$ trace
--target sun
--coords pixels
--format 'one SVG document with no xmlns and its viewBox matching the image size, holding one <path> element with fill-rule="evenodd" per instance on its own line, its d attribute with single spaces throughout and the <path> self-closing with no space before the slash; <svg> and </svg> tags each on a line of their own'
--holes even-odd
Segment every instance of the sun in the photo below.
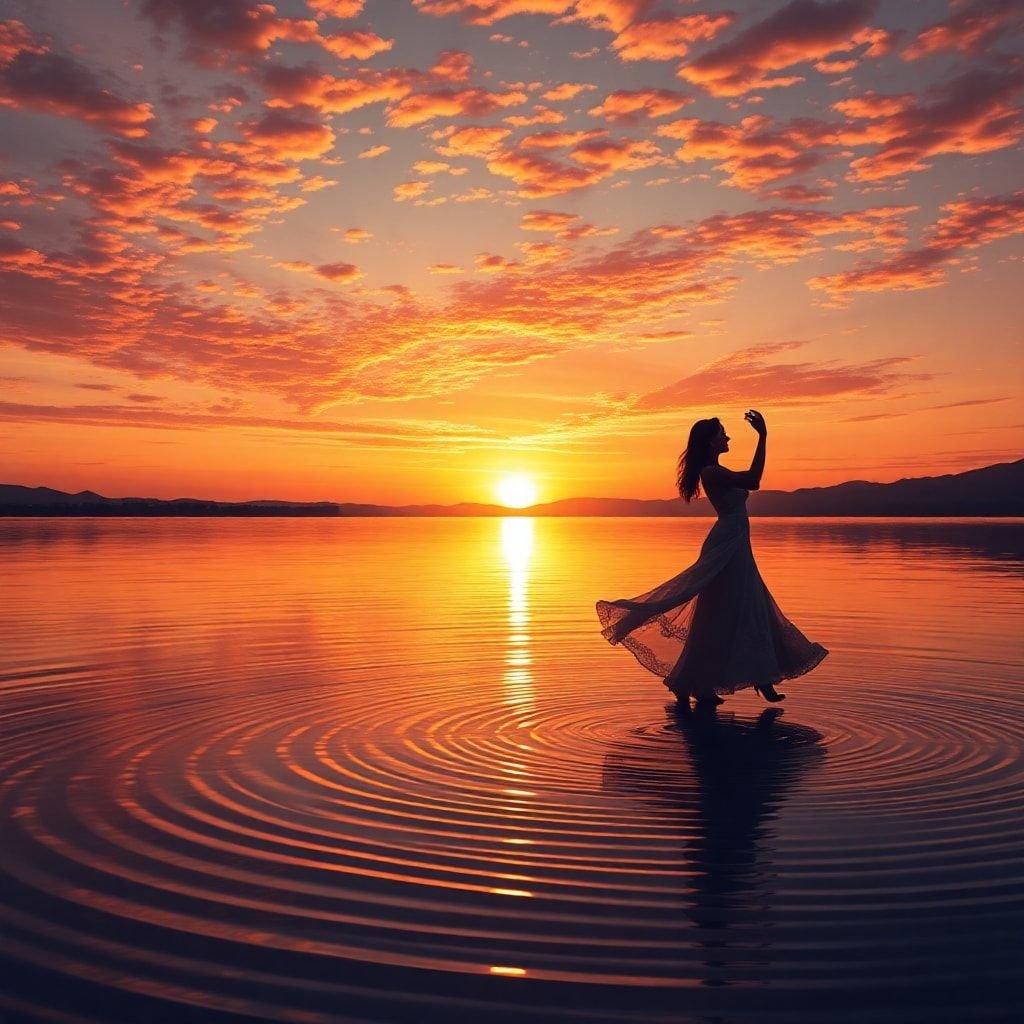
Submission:
<svg viewBox="0 0 1024 1024">
<path fill-rule="evenodd" d="M 529 506 L 536 502 L 537 490 L 535 483 L 530 478 L 523 475 L 513 475 L 504 478 L 498 482 L 495 489 L 498 499 L 503 505 L 513 508 L 521 508 Z"/>
</svg>

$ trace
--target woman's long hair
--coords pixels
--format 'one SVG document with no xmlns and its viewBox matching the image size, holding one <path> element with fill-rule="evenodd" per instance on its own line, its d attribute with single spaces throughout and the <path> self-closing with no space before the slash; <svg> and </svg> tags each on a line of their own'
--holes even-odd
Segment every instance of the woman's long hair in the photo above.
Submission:
<svg viewBox="0 0 1024 1024">
<path fill-rule="evenodd" d="M 688 503 L 700 494 L 700 470 L 713 460 L 710 444 L 721 428 L 719 417 L 697 420 L 691 428 L 685 451 L 680 455 L 678 463 L 677 488 L 682 498 Z"/>
</svg>

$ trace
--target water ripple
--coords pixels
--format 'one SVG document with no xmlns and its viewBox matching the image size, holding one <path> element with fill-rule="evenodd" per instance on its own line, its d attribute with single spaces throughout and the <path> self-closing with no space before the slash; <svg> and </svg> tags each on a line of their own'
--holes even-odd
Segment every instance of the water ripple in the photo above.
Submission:
<svg viewBox="0 0 1024 1024">
<path fill-rule="evenodd" d="M 829 668 L 788 685 L 786 711 L 737 694 L 717 714 L 679 714 L 653 680 L 597 641 L 582 654 L 583 599 L 604 591 L 552 552 L 573 524 L 502 533 L 493 562 L 481 555 L 469 583 L 422 576 L 396 596 L 372 633 L 377 654 L 352 643 L 353 594 L 319 589 L 323 535 L 300 546 L 290 532 L 272 538 L 278 586 L 247 598 L 228 570 L 256 541 L 230 533 L 199 573 L 208 590 L 188 608 L 167 602 L 181 559 L 99 601 L 113 630 L 99 639 L 85 629 L 93 611 L 47 610 L 54 629 L 44 645 L 23 630 L 43 606 L 26 602 L 15 612 L 0 689 L 0 922 L 12 977 L 0 1003 L 13 1020 L 578 1021 L 1012 1020 L 1024 974 L 1018 949 L 1024 911 L 1021 658 L 983 659 L 945 620 L 945 643 L 973 657 L 927 671 L 929 641 L 903 648 L 933 584 L 901 583 L 902 560 L 875 558 L 887 592 L 901 587 L 919 602 L 905 611 L 899 640 L 872 648 L 861 635 L 862 618 L 832 607 Z M 792 535 L 764 547 L 776 571 L 813 551 L 826 576 L 850 570 L 854 558 L 835 537 Z M 484 651 L 462 648 L 416 620 L 443 592 L 476 623 Z M 464 548 L 495 524 L 427 526 Z M 787 604 L 805 621 L 827 590 Z M 573 609 L 556 629 L 543 605 Z M 51 570 L 81 574 L 54 551 Z M 1008 579 L 1005 535 L 1000 537 L 1000 578 Z M 126 591 L 147 615 L 123 613 Z"/>
</svg>

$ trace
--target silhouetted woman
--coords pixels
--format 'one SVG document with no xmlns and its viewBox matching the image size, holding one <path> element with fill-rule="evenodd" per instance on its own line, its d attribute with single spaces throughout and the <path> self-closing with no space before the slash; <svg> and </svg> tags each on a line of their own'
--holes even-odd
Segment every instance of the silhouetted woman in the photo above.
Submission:
<svg viewBox="0 0 1024 1024">
<path fill-rule="evenodd" d="M 774 684 L 812 671 L 829 652 L 819 644 L 810 642 L 783 614 L 762 580 L 751 550 L 746 502 L 750 490 L 758 490 L 765 463 L 767 428 L 762 414 L 750 409 L 744 416 L 760 437 L 749 469 L 735 472 L 719 464 L 719 456 L 728 451 L 729 439 L 718 417 L 696 421 L 691 430 L 685 452 L 680 456 L 677 483 L 680 494 L 688 502 L 700 493 L 701 484 L 718 516 L 704 542 L 697 561 L 676 576 L 633 599 L 596 602 L 604 638 L 629 649 L 643 666 L 660 677 L 683 705 L 693 696 L 699 704 L 721 704 L 719 695 L 752 686 L 769 702 L 783 699 Z"/>
</svg>

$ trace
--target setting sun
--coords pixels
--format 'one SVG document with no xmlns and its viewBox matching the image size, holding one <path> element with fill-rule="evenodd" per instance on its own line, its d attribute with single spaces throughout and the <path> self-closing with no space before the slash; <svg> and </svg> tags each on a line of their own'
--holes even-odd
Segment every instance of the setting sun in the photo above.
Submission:
<svg viewBox="0 0 1024 1024">
<path fill-rule="evenodd" d="M 514 508 L 521 508 L 529 506 L 535 503 L 537 498 L 537 489 L 535 483 L 528 477 L 521 475 L 513 475 L 505 478 L 498 482 L 495 489 L 499 501 L 503 505 Z"/>
</svg>

